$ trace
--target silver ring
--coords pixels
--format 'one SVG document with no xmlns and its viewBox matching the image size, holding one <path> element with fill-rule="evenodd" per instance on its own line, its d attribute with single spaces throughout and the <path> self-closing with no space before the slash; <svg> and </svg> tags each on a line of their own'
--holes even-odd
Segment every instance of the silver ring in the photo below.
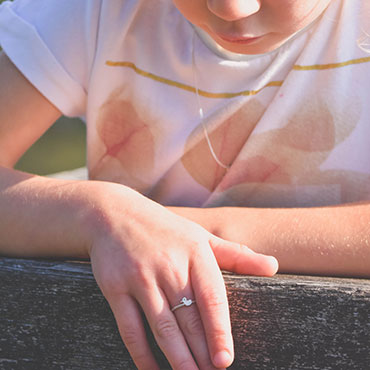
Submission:
<svg viewBox="0 0 370 370">
<path fill-rule="evenodd" d="M 191 304 L 195 303 L 195 300 L 189 299 L 188 299 L 185 297 L 184 297 L 181 299 L 181 303 L 173 307 L 171 310 L 173 312 L 177 309 L 182 307 L 185 306 L 187 307 L 193 305 Z"/>
</svg>

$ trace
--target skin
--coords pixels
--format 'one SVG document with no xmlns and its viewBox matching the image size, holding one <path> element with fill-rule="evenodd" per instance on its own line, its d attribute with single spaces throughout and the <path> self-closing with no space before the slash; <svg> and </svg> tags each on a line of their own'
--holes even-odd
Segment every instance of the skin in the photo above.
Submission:
<svg viewBox="0 0 370 370">
<path fill-rule="evenodd" d="M 172 0 L 176 6 L 185 18 L 205 31 L 220 45 L 230 51 L 243 54 L 259 54 L 274 50 L 295 33 L 311 23 L 320 16 L 332 0 L 312 0 L 308 1 L 284 0 Z M 245 38 L 254 38 L 259 37 L 255 40 L 245 40 Z"/>
<path fill-rule="evenodd" d="M 90 257 L 95 277 L 114 313 L 120 333 L 136 364 L 141 369 L 158 369 L 145 337 L 141 314 L 141 309 L 145 314 L 158 343 L 174 369 L 205 369 L 224 368 L 230 365 L 234 356 L 226 292 L 220 268 L 238 273 L 272 276 L 278 268 L 276 258 L 255 253 L 244 245 L 266 254 L 273 254 L 279 258 L 282 272 L 328 273 L 335 275 L 370 276 L 370 252 L 368 247 L 370 218 L 370 207 L 368 203 L 309 209 L 263 209 L 231 208 L 221 209 L 165 208 L 123 185 L 97 181 L 69 181 L 43 178 L 13 170 L 12 166 L 31 144 L 62 114 L 28 82 L 3 53 L 0 54 L 0 177 L 0 253 L 13 256 L 37 256 Z M 328 1 L 308 1 L 268 0 L 264 1 L 176 0 L 175 4 L 187 18 L 205 29 L 239 32 L 236 37 L 266 32 L 265 38 L 244 45 L 239 42 L 226 42 L 221 45 L 235 52 L 258 53 L 273 49 L 301 27 L 311 22 L 327 6 Z M 177 305 L 183 296 L 196 299 L 197 304 L 171 312 L 169 308 Z M 284 27 L 276 27 L 280 22 L 284 22 Z"/>
<path fill-rule="evenodd" d="M 220 268 L 242 274 L 273 276 L 279 267 L 275 258 L 258 254 L 243 245 L 224 240 L 212 234 L 200 225 L 169 210 L 125 186 L 114 183 L 95 181 L 68 181 L 44 178 L 16 171 L 11 168 L 27 148 L 62 114 L 30 84 L 14 66 L 4 53 L 0 54 L 0 171 L 0 254 L 12 256 L 33 257 L 47 257 L 90 258 L 95 278 L 111 307 L 124 342 L 139 369 L 158 369 L 157 365 L 148 345 L 141 316 L 143 311 L 159 345 L 174 369 L 206 369 L 225 368 L 231 364 L 234 354 L 226 292 Z M 197 304 L 171 312 L 170 308 L 178 304 L 183 296 L 197 300 Z"/>
</svg>

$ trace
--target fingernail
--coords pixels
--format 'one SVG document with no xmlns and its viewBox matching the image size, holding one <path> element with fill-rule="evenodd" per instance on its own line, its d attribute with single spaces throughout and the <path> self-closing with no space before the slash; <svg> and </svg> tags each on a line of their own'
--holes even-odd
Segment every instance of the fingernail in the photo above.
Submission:
<svg viewBox="0 0 370 370">
<path fill-rule="evenodd" d="M 213 362 L 215 366 L 219 368 L 231 366 L 232 360 L 231 355 L 226 351 L 224 350 L 217 353 L 216 354 L 213 359 Z"/>
<path fill-rule="evenodd" d="M 279 264 L 277 259 L 275 257 L 271 256 L 269 256 L 270 261 L 272 269 L 272 275 L 276 274 L 279 268 Z"/>
</svg>

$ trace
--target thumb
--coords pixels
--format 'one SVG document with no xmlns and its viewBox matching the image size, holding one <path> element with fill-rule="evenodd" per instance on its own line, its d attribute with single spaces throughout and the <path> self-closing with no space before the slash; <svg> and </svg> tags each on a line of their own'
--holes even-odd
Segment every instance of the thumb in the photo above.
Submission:
<svg viewBox="0 0 370 370">
<path fill-rule="evenodd" d="M 272 256 L 268 256 L 254 252 L 246 246 L 237 243 L 226 241 L 217 237 L 215 237 L 210 240 L 210 244 L 219 266 L 222 269 L 240 274 L 264 276 L 274 276 L 278 270 L 278 262 L 276 258 Z"/>
</svg>

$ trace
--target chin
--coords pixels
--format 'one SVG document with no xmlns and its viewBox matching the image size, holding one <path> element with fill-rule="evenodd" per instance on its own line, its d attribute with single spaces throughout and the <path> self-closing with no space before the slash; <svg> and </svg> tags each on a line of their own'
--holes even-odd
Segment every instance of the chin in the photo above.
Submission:
<svg viewBox="0 0 370 370">
<path fill-rule="evenodd" d="M 219 43 L 225 50 L 235 53 L 249 55 L 255 55 L 267 53 L 276 49 L 279 46 L 273 47 L 268 48 L 266 47 L 254 46 L 250 45 L 246 46 L 242 45 L 232 45 L 228 44 L 227 46 L 224 42 L 223 44 Z"/>
</svg>

